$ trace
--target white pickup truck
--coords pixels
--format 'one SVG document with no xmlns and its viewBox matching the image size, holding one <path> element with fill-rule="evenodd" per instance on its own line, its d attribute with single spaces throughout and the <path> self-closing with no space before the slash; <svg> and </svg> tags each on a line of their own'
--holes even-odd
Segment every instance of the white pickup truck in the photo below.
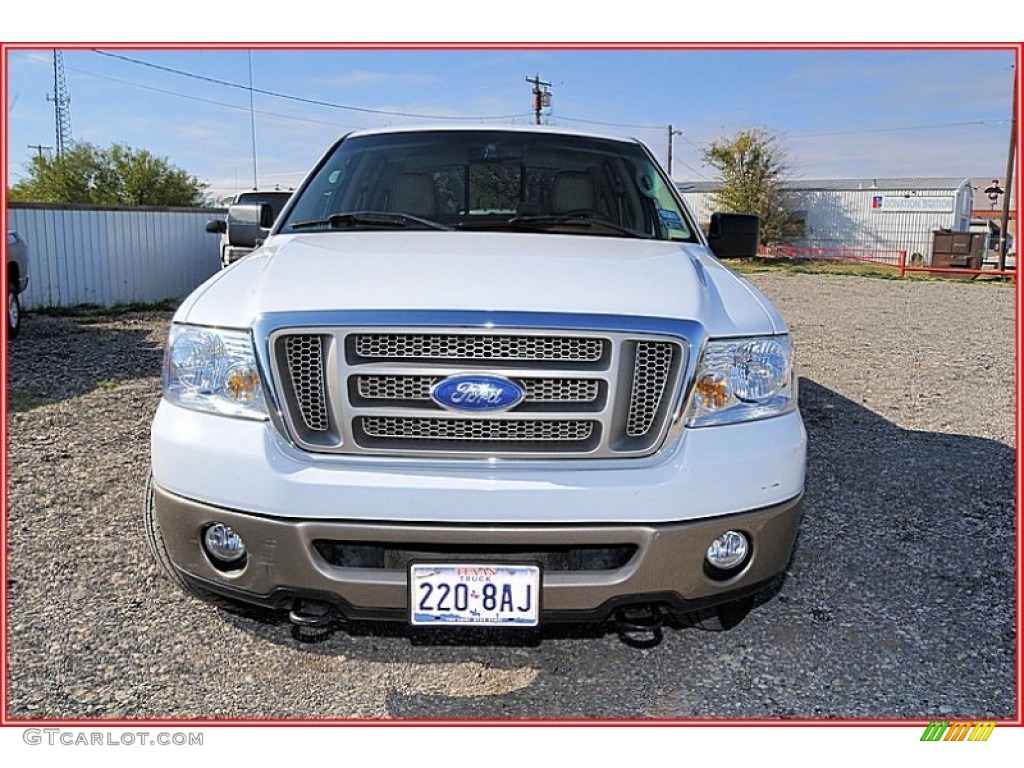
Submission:
<svg viewBox="0 0 1024 768">
<path fill-rule="evenodd" d="M 194 594 L 284 610 L 299 628 L 363 619 L 404 621 L 412 625 L 529 627 L 558 621 L 610 621 L 632 630 L 676 619 L 716 630 L 741 618 L 754 596 L 786 569 L 793 548 L 804 488 L 807 440 L 798 408 L 792 346 L 782 317 L 760 291 L 721 264 L 717 256 L 754 254 L 758 221 L 742 214 L 716 214 L 705 236 L 648 150 L 639 142 L 543 128 L 472 128 L 363 130 L 343 137 L 324 155 L 268 231 L 262 206 L 234 206 L 232 244 L 259 248 L 195 290 L 174 316 L 165 355 L 163 396 L 152 426 L 152 472 L 143 513 L 154 553 L 171 580 Z"/>
</svg>

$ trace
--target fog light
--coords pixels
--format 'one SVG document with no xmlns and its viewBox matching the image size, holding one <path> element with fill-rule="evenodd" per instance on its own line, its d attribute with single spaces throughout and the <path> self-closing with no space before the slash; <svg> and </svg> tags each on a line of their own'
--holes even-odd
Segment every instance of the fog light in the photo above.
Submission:
<svg viewBox="0 0 1024 768">
<path fill-rule="evenodd" d="M 716 568 L 723 570 L 728 570 L 734 568 L 744 562 L 749 552 L 749 541 L 744 534 L 734 531 L 727 531 L 714 540 L 707 550 L 706 557 L 709 563 Z"/>
<path fill-rule="evenodd" d="M 215 523 L 206 530 L 204 537 L 204 545 L 208 554 L 215 559 L 223 563 L 236 563 L 246 556 L 246 547 L 243 539 L 228 526 L 221 523 Z"/>
</svg>

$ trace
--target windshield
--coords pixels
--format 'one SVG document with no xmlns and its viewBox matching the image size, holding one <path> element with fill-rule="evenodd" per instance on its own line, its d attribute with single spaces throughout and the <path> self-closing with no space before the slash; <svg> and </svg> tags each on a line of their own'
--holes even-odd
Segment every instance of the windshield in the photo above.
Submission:
<svg viewBox="0 0 1024 768">
<path fill-rule="evenodd" d="M 660 170 L 638 143 L 569 135 L 506 131 L 421 131 L 353 137 L 343 141 L 319 168 L 281 226 L 280 232 L 329 230 L 342 226 L 380 229 L 389 219 L 394 228 L 525 231 L 697 241 L 689 217 L 685 214 Z"/>
</svg>

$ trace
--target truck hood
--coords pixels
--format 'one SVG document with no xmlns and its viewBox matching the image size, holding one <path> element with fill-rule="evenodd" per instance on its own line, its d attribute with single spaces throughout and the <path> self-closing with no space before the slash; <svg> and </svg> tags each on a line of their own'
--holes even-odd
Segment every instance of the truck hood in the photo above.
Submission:
<svg viewBox="0 0 1024 768">
<path fill-rule="evenodd" d="M 264 313 L 327 310 L 463 310 L 601 314 L 689 319 L 702 323 L 713 337 L 783 332 L 782 318 L 758 290 L 715 260 L 701 244 L 562 234 L 445 232 L 337 232 L 276 236 L 261 248 L 209 280 L 182 303 L 175 320 L 224 327 L 246 327 Z"/>
</svg>

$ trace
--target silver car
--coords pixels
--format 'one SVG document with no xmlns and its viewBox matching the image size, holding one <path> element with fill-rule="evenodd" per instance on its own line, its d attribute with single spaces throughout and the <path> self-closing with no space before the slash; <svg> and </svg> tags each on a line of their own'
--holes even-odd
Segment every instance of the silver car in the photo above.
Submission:
<svg viewBox="0 0 1024 768">
<path fill-rule="evenodd" d="M 15 231 L 8 231 L 6 239 L 8 291 L 7 321 L 8 339 L 16 338 L 20 329 L 22 313 L 20 299 L 20 294 L 26 290 L 29 280 L 28 255 L 26 243 Z"/>
</svg>

